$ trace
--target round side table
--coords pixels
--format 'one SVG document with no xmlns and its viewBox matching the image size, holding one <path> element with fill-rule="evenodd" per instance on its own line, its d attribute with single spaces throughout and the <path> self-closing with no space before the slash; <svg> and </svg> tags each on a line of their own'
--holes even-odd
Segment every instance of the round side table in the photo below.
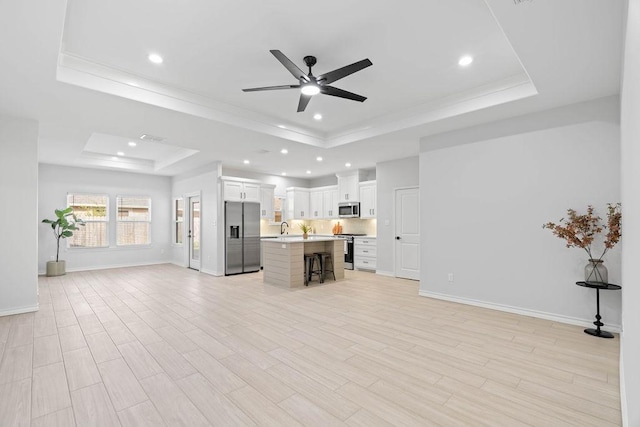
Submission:
<svg viewBox="0 0 640 427">
<path fill-rule="evenodd" d="M 582 287 L 583 287 L 596 289 L 597 305 L 597 313 L 595 317 L 596 321 L 592 323 L 597 327 L 595 328 L 588 328 L 583 331 L 587 334 L 603 338 L 612 338 L 615 336 L 611 333 L 606 331 L 601 330 L 602 323 L 599 308 L 599 290 L 620 290 L 621 286 L 615 284 L 595 282 L 590 282 L 580 281 L 575 284 Z"/>
</svg>

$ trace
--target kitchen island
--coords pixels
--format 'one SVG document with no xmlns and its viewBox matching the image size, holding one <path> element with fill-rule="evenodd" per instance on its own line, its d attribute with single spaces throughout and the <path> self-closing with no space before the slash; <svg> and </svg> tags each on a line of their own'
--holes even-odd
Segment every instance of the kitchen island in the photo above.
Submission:
<svg viewBox="0 0 640 427">
<path fill-rule="evenodd" d="M 329 237 L 311 236 L 307 239 L 295 237 L 265 238 L 261 239 L 263 250 L 264 271 L 263 281 L 270 284 L 290 288 L 304 286 L 304 254 L 312 254 L 318 252 L 327 252 L 331 253 L 336 280 L 344 279 L 344 239 L 337 237 Z"/>
</svg>

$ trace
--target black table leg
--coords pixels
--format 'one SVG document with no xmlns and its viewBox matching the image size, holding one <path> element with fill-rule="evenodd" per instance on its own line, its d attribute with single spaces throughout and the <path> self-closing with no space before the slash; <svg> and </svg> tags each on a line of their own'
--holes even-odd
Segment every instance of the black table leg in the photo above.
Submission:
<svg viewBox="0 0 640 427">
<path fill-rule="evenodd" d="M 591 335 L 604 338 L 612 338 L 615 336 L 611 333 L 606 331 L 601 331 L 601 326 L 605 325 L 601 322 L 601 318 L 599 310 L 599 290 L 601 289 L 596 288 L 597 296 L 597 313 L 595 317 L 596 321 L 592 323 L 596 326 L 596 329 L 590 328 L 585 329 L 584 332 Z"/>
</svg>

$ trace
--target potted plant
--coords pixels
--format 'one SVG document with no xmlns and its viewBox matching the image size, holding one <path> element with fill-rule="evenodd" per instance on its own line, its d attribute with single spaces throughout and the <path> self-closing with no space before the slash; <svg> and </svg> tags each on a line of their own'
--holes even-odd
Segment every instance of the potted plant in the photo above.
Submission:
<svg viewBox="0 0 640 427">
<path fill-rule="evenodd" d="M 608 272 L 603 263 L 603 256 L 618 243 L 621 237 L 621 203 L 607 204 L 607 224 L 600 224 L 601 218 L 595 215 L 593 206 L 589 205 L 586 214 L 581 215 L 572 209 L 568 209 L 568 219 L 562 218 L 558 224 L 550 222 L 543 225 L 543 227 L 552 230 L 553 234 L 566 241 L 566 247 L 577 247 L 587 251 L 589 264 L 585 265 L 585 281 L 589 282 L 608 283 Z M 595 257 L 592 247 L 595 238 L 606 229 L 607 231 L 603 244 L 604 248 L 599 257 Z"/>
<path fill-rule="evenodd" d="M 308 233 L 312 230 L 311 226 L 310 226 L 303 223 L 299 224 L 299 227 L 303 233 L 303 239 L 307 239 L 308 237 Z"/>
<path fill-rule="evenodd" d="M 60 240 L 73 236 L 73 231 L 77 230 L 79 226 L 85 226 L 84 221 L 81 219 L 77 218 L 73 211 L 72 206 L 62 210 L 55 209 L 56 220 L 44 219 L 42 223 L 50 224 L 55 238 L 56 238 L 56 257 L 55 261 L 48 261 L 46 265 L 46 276 L 57 276 L 64 275 L 66 272 L 65 260 L 59 261 Z"/>
</svg>

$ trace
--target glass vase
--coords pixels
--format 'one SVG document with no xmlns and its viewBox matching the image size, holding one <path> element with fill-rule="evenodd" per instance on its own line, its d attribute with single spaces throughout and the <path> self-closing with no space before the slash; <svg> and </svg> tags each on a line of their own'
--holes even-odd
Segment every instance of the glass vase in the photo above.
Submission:
<svg viewBox="0 0 640 427">
<path fill-rule="evenodd" d="M 608 283 L 608 273 L 607 269 L 604 265 L 603 260 L 599 259 L 589 259 L 589 263 L 585 267 L 585 281 L 589 282 L 604 283 L 604 284 Z"/>
</svg>

